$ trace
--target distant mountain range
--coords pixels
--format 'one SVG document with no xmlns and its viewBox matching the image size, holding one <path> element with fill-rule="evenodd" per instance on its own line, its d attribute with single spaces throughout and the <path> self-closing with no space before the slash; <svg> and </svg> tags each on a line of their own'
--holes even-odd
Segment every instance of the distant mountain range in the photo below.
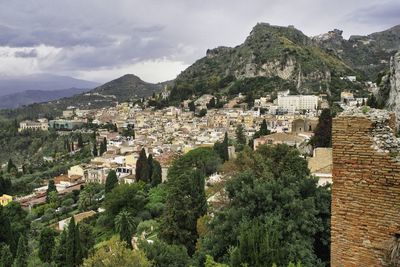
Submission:
<svg viewBox="0 0 400 267">
<path fill-rule="evenodd" d="M 73 78 L 65 76 L 61 76 L 49 74 L 33 74 L 35 75 L 19 76 L 0 76 L 0 96 L 8 95 L 26 91 L 31 90 L 49 91 L 64 90 L 70 88 L 82 88 L 91 89 L 96 87 L 100 85 L 99 83 L 78 79 Z"/>
<path fill-rule="evenodd" d="M 53 117 L 61 114 L 63 110 L 69 106 L 74 106 L 81 109 L 86 109 L 107 107 L 116 105 L 116 103 L 129 101 L 151 96 L 155 92 L 160 92 L 166 85 L 170 85 L 171 81 L 155 84 L 144 82 L 138 77 L 132 74 L 128 74 L 90 90 L 86 90 L 84 93 L 80 92 L 72 96 L 60 98 L 54 98 L 51 101 L 43 103 L 37 103 L 40 101 L 35 101 L 36 103 L 14 109 L 5 109 L 0 112 L 0 117 L 25 119 L 26 118 L 35 118 L 43 116 Z"/>
<path fill-rule="evenodd" d="M 12 94 L 0 96 L 0 109 L 8 109 L 17 108 L 22 106 L 31 104 L 35 103 L 39 103 L 46 102 L 66 97 L 70 97 L 74 95 L 82 93 L 90 90 L 91 89 L 75 88 L 69 88 L 71 89 L 59 90 L 50 90 L 46 91 L 42 90 L 28 90 Z"/>
</svg>

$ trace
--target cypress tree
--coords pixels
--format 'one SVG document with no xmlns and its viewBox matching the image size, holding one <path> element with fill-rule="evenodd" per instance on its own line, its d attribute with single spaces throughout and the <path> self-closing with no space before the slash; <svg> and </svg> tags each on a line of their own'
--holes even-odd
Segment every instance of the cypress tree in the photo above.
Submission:
<svg viewBox="0 0 400 267">
<path fill-rule="evenodd" d="M 105 136 L 103 139 L 103 143 L 105 150 L 106 152 L 107 150 L 107 140 Z"/>
<path fill-rule="evenodd" d="M 77 144 L 78 148 L 83 148 L 84 144 L 83 143 L 82 134 L 80 134 L 78 135 Z"/>
<path fill-rule="evenodd" d="M 75 239 L 75 231 L 76 233 L 75 227 L 76 227 L 74 218 L 72 215 L 70 222 L 68 226 L 67 232 L 66 247 L 66 259 L 65 266 L 72 267 L 76 266 L 75 265 L 76 246 Z"/>
<path fill-rule="evenodd" d="M 7 172 L 9 173 L 13 170 L 17 170 L 16 166 L 13 162 L 11 158 L 10 158 L 7 165 Z"/>
<path fill-rule="evenodd" d="M 0 243 L 4 243 L 10 246 L 10 248 L 13 248 L 13 253 L 15 253 L 15 243 L 12 233 L 11 223 L 9 217 L 4 214 L 5 212 L 3 206 L 0 205 Z"/>
<path fill-rule="evenodd" d="M 259 132 L 260 136 L 262 136 L 270 134 L 270 130 L 269 130 L 265 119 L 263 119 L 262 124 L 261 124 Z"/>
<path fill-rule="evenodd" d="M 151 183 L 152 187 L 154 187 L 161 183 L 162 183 L 162 169 L 160 163 L 156 160 L 154 160 L 153 163 L 153 170 L 151 178 Z"/>
<path fill-rule="evenodd" d="M 107 176 L 105 184 L 105 193 L 107 193 L 111 192 L 114 187 L 118 184 L 118 179 L 115 170 L 110 170 L 110 171 Z"/>
<path fill-rule="evenodd" d="M 222 158 L 224 161 L 228 161 L 229 159 L 229 148 L 228 150 L 229 145 L 229 141 L 228 137 L 227 132 L 225 132 L 222 149 L 223 149 L 222 152 Z"/>
<path fill-rule="evenodd" d="M 82 264 L 83 260 L 83 253 L 81 243 L 79 225 L 76 225 L 75 229 L 74 238 L 74 248 L 75 252 L 74 256 L 75 262 L 75 266 L 79 266 Z"/>
<path fill-rule="evenodd" d="M 22 233 L 19 239 L 17 251 L 16 256 L 14 263 L 14 266 L 17 267 L 24 267 L 28 266 L 28 252 L 27 241 L 24 235 Z"/>
<path fill-rule="evenodd" d="M 97 145 L 95 141 L 93 144 L 93 151 L 92 149 L 93 156 L 97 157 L 98 155 Z"/>
<path fill-rule="evenodd" d="M 67 254 L 67 240 L 68 242 L 67 232 L 65 229 L 60 235 L 59 241 L 56 247 L 54 255 L 54 260 L 57 266 L 62 267 L 66 266 Z"/>
<path fill-rule="evenodd" d="M 50 228 L 46 227 L 41 231 L 39 239 L 39 248 L 38 255 L 42 262 L 46 262 L 50 263 L 52 260 L 53 251 L 55 244 L 55 232 Z"/>
<path fill-rule="evenodd" d="M 136 163 L 136 171 L 135 176 L 137 181 L 143 181 L 146 183 L 150 182 L 149 181 L 149 169 L 147 161 L 148 161 L 147 158 L 144 148 L 142 148 L 141 153 L 140 151 L 139 157 Z"/>
<path fill-rule="evenodd" d="M 50 196 L 51 194 L 49 193 L 54 192 L 58 192 L 56 187 L 55 184 L 54 180 L 49 180 L 48 185 L 48 187 L 46 193 L 46 202 L 48 203 L 50 200 Z"/>
<path fill-rule="evenodd" d="M 243 150 L 243 149 L 247 142 L 246 143 L 246 138 L 244 132 L 244 128 L 242 124 L 237 125 L 236 134 L 237 150 L 239 151 Z"/>
<path fill-rule="evenodd" d="M 149 154 L 147 161 L 149 172 L 149 178 L 151 178 L 153 173 L 154 165 L 153 167 L 154 163 L 154 162 L 152 154 Z"/>
</svg>

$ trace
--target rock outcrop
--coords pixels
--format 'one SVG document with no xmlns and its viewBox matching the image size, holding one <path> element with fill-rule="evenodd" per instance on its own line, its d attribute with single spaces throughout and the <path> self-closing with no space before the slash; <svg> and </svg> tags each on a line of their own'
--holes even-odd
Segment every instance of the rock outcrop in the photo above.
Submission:
<svg viewBox="0 0 400 267">
<path fill-rule="evenodd" d="M 399 126 L 400 122 L 400 51 L 399 51 L 391 58 L 390 65 L 390 71 L 387 78 L 385 79 L 389 79 L 389 83 L 390 89 L 388 98 L 386 102 L 386 108 L 391 111 L 394 111 L 396 115 L 397 122 L 397 126 Z"/>
</svg>

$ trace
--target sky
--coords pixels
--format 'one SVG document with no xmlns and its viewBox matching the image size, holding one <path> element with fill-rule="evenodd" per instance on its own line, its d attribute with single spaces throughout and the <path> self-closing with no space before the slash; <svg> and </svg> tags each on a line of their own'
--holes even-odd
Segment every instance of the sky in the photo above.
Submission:
<svg viewBox="0 0 400 267">
<path fill-rule="evenodd" d="M 387 29 L 400 23 L 400 0 L 394 0 L 256 0 L 104 0 L 0 0 L 0 76 L 17 76 L 41 73 L 47 73 L 69 76 L 99 82 L 106 82 L 128 73 L 132 73 L 149 82 L 158 82 L 173 79 L 182 71 L 197 60 L 205 55 L 207 49 L 219 46 L 235 46 L 241 44 L 256 23 L 261 22 L 284 26 L 293 25 L 309 36 L 317 35 L 336 28 L 343 30 L 343 35 L 346 39 L 351 35 L 363 35 Z"/>
</svg>

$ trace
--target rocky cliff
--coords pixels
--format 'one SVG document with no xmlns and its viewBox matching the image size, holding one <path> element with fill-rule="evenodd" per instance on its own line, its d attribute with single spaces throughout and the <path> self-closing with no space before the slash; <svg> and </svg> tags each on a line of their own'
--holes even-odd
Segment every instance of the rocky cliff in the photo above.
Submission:
<svg viewBox="0 0 400 267">
<path fill-rule="evenodd" d="M 387 109 L 395 112 L 397 120 L 397 124 L 399 127 L 400 123 L 400 51 L 399 51 L 391 58 L 390 63 L 390 67 L 389 74 L 383 79 L 387 79 L 389 82 L 389 86 L 384 89 L 389 89 L 388 99 L 387 99 L 386 103 L 386 107 Z"/>
</svg>

